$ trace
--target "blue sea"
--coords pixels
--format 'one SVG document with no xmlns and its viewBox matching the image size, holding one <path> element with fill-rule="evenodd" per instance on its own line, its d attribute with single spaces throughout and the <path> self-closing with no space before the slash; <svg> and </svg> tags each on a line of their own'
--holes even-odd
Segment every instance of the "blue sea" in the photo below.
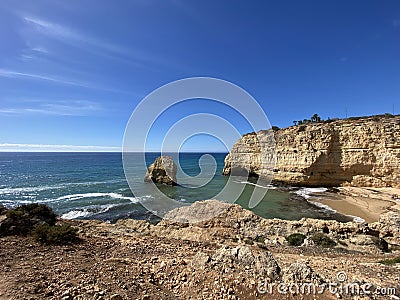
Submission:
<svg viewBox="0 0 400 300">
<path fill-rule="evenodd" d="M 109 222 L 114 222 L 119 219 L 124 218 L 145 219 L 156 223 L 160 219 L 141 205 L 146 197 L 157 197 L 149 192 L 143 180 L 145 174 L 143 170 L 136 172 L 130 180 L 136 180 L 135 190 L 131 190 L 127 182 L 123 168 L 122 153 L 0 153 L 0 204 L 10 208 L 23 204 L 34 203 L 43 203 L 52 207 L 57 214 L 66 219 L 97 219 Z M 296 220 L 307 217 L 345 221 L 352 220 L 347 216 L 343 216 L 328 208 L 307 200 L 310 192 L 317 193 L 325 189 L 315 189 L 281 187 L 271 186 L 261 202 L 251 210 L 264 218 L 278 218 Z M 193 189 L 186 186 L 159 186 L 160 191 L 169 197 L 179 201 L 189 203 L 206 199 L 211 199 L 221 191 L 227 181 L 227 177 L 221 175 L 226 153 L 207 153 L 213 157 L 216 163 L 216 170 L 210 181 L 200 188 Z M 199 164 L 199 159 L 206 153 L 179 153 L 179 163 L 183 171 L 191 176 L 202 174 Z M 236 202 L 248 209 L 248 200 L 255 187 L 255 181 L 239 179 L 235 183 L 245 189 Z M 130 153 L 130 160 L 140 164 L 143 155 L 139 153 Z M 160 153 L 146 153 L 146 164 L 150 164 Z"/>
</svg>

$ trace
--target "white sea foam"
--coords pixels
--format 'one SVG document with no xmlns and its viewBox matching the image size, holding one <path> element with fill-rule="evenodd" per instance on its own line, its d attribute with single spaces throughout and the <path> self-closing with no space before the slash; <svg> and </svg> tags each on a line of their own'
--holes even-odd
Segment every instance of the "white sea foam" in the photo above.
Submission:
<svg viewBox="0 0 400 300">
<path fill-rule="evenodd" d="M 111 180 L 102 181 L 86 182 L 64 183 L 60 184 L 44 186 L 26 187 L 5 188 L 1 188 L 0 191 L 0 195 L 11 194 L 30 193 L 34 192 L 38 192 L 50 190 L 66 188 L 66 187 L 81 186 L 87 186 L 104 184 L 108 184 L 117 183 L 125 181 L 125 179 L 115 179 Z"/>
<path fill-rule="evenodd" d="M 85 217 L 94 214 L 86 210 L 73 210 L 69 212 L 62 215 L 61 214 L 61 218 L 66 219 L 75 219 L 81 217 Z"/>
<path fill-rule="evenodd" d="M 66 200 L 70 201 L 77 200 L 85 198 L 90 198 L 107 197 L 115 199 L 128 200 L 134 203 L 138 203 L 139 199 L 135 197 L 130 197 L 121 195 L 121 194 L 111 192 L 109 193 L 92 193 L 74 194 L 62 196 L 55 199 L 54 201 L 61 201 Z"/>
<path fill-rule="evenodd" d="M 311 201 L 307 200 L 307 202 L 325 210 L 330 211 L 334 213 L 338 212 L 329 206 L 319 202 Z"/>
<path fill-rule="evenodd" d="M 353 221 L 357 223 L 364 223 L 365 221 L 363 218 L 355 216 L 350 216 L 353 217 Z"/>
<path fill-rule="evenodd" d="M 95 215 L 100 214 L 106 212 L 112 208 L 118 206 L 118 205 L 113 204 L 110 204 L 106 205 L 95 207 L 90 208 L 76 209 L 68 212 L 62 215 L 61 214 L 61 218 L 68 219 L 75 219 L 81 217 L 86 217 Z"/>
<path fill-rule="evenodd" d="M 295 190 L 295 195 L 296 194 L 303 197 L 303 198 L 307 199 L 311 198 L 313 194 L 326 192 L 327 190 L 327 188 L 321 187 L 319 188 L 302 188 L 296 191 Z"/>
</svg>

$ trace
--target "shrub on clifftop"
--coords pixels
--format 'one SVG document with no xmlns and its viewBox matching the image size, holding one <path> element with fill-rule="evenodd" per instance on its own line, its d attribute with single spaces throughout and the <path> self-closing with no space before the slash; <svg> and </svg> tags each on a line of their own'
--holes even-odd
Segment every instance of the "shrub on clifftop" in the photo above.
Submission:
<svg viewBox="0 0 400 300">
<path fill-rule="evenodd" d="M 51 226 L 47 224 L 40 224 L 35 227 L 32 232 L 32 236 L 38 241 L 44 244 L 54 244 L 58 245 L 67 244 L 73 243 L 78 241 L 79 239 L 77 235 L 77 229 L 70 226 L 70 225 L 66 224 Z"/>
<path fill-rule="evenodd" d="M 67 244 L 78 241 L 77 230 L 69 225 L 65 224 L 59 225 L 55 225 L 57 220 L 56 215 L 51 208 L 46 205 L 32 204 L 18 206 L 17 208 L 6 211 L 6 218 L 0 224 L 0 236 L 14 235 L 25 236 L 30 234 L 39 242 L 47 244 Z"/>
<path fill-rule="evenodd" d="M 321 233 L 317 233 L 313 235 L 309 238 L 314 242 L 315 245 L 320 246 L 326 248 L 330 248 L 336 246 L 336 244 L 338 244 L 325 234 Z"/>
<path fill-rule="evenodd" d="M 41 224 L 45 223 L 53 226 L 56 222 L 56 215 L 51 208 L 47 206 L 42 204 L 40 205 L 35 203 L 35 204 L 22 205 L 14 209 L 9 209 L 6 213 L 7 218 L 0 224 L 0 235 L 27 235 L 33 228 L 37 224 Z"/>
<path fill-rule="evenodd" d="M 304 234 L 299 233 L 295 233 L 286 237 L 287 242 L 288 240 L 289 245 L 294 246 L 298 246 L 302 245 L 306 237 Z"/>
</svg>

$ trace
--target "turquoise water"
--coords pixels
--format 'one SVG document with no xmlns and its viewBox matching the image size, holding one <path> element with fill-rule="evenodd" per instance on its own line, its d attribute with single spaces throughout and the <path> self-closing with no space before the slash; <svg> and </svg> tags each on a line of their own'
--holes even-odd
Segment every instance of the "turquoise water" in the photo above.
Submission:
<svg viewBox="0 0 400 300">
<path fill-rule="evenodd" d="M 149 192 L 148 185 L 143 182 L 144 173 L 140 168 L 142 155 L 138 153 L 130 153 L 130 159 L 134 162 L 133 170 L 130 174 L 130 180 L 135 182 L 135 190 L 131 191 L 126 180 L 122 164 L 121 153 L 0 153 L 0 204 L 10 208 L 21 204 L 34 203 L 44 203 L 50 206 L 60 215 L 64 218 L 97 219 L 113 222 L 120 218 L 146 219 L 156 221 L 157 217 L 143 207 L 140 203 L 147 197 L 157 197 Z M 204 153 L 180 153 L 178 159 L 183 172 L 191 176 L 202 176 L 211 177 L 210 181 L 205 185 L 199 188 L 190 188 L 190 178 L 186 181 L 187 185 L 174 187 L 164 186 L 159 186 L 160 191 L 172 198 L 182 202 L 190 203 L 200 200 L 214 198 L 221 190 L 227 182 L 227 177 L 221 175 L 225 153 L 209 153 L 216 162 L 216 168 L 215 175 L 211 166 L 212 160 L 205 160 L 206 172 L 202 173 L 199 164 L 199 160 Z M 259 205 L 251 209 L 264 218 L 299 219 L 303 217 L 312 217 L 345 221 L 349 219 L 330 210 L 310 203 L 300 196 L 305 190 L 271 187 Z M 247 208 L 247 202 L 254 188 L 253 184 L 238 178 L 234 183 L 245 188 L 237 203 Z M 156 153 L 146 153 L 146 161 L 148 165 L 160 154 Z M 178 172 L 178 181 L 182 174 Z M 211 168 L 206 168 L 208 162 Z"/>
</svg>

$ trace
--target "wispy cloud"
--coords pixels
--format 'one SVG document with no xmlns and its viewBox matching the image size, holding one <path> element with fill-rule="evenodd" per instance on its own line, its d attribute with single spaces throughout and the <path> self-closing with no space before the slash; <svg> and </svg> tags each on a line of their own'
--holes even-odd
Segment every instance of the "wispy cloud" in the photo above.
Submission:
<svg viewBox="0 0 400 300">
<path fill-rule="evenodd" d="M 33 25 L 40 32 L 44 34 L 61 40 L 64 42 L 78 42 L 82 44 L 90 45 L 95 47 L 101 49 L 122 54 L 123 53 L 128 53 L 128 50 L 116 45 L 109 42 L 105 42 L 95 38 L 87 34 L 82 34 L 74 30 L 64 26 L 54 23 L 35 17 L 28 16 L 24 16 L 23 19 L 26 22 Z"/>
<path fill-rule="evenodd" d="M 104 87 L 104 86 L 95 85 L 95 84 L 83 81 L 73 80 L 66 78 L 52 75 L 42 74 L 38 74 L 27 72 L 23 72 L 6 69 L 0 69 L 0 77 L 17 78 L 26 79 L 30 79 L 46 81 L 52 82 L 65 85 L 69 85 L 93 89 L 118 93 L 133 94 L 132 92 L 125 91 L 117 89 Z"/>
<path fill-rule="evenodd" d="M 31 144 L 20 144 L 4 143 L 0 145 L 0 152 L 120 152 L 122 147 L 106 146 L 97 146 L 87 145 L 83 146 L 79 145 L 63 145 Z"/>
<path fill-rule="evenodd" d="M 29 78 L 33 79 L 49 81 L 58 83 L 63 84 L 79 86 L 92 88 L 93 86 L 90 85 L 84 82 L 74 81 L 67 79 L 50 75 L 45 75 L 26 72 L 22 72 L 11 70 L 4 69 L 0 69 L 0 76 L 4 77 L 15 78 Z"/>
<path fill-rule="evenodd" d="M 36 47 L 32 47 L 31 50 L 35 52 L 40 53 L 48 54 L 49 52 L 46 48 L 37 46 Z"/>
<path fill-rule="evenodd" d="M 129 63 L 147 68 L 149 63 L 154 64 L 168 66 L 176 66 L 170 60 L 166 60 L 160 57 L 160 55 L 153 55 L 146 51 L 141 51 L 137 49 L 127 48 L 119 44 L 113 43 L 108 40 L 104 40 L 85 32 L 78 31 L 69 27 L 52 22 L 33 16 L 22 15 L 22 19 L 28 24 L 32 25 L 36 31 L 42 34 L 74 47 L 77 47 L 95 54 Z"/>
<path fill-rule="evenodd" d="M 52 103 L 47 103 L 39 101 L 31 101 L 30 106 L 12 107 L 8 107 L 0 108 L 0 114 L 7 115 L 24 115 L 28 114 L 33 115 L 47 115 L 70 116 L 86 116 L 94 113 L 98 111 L 102 110 L 102 108 L 98 103 L 90 101 L 72 100 L 59 101 Z"/>
</svg>

